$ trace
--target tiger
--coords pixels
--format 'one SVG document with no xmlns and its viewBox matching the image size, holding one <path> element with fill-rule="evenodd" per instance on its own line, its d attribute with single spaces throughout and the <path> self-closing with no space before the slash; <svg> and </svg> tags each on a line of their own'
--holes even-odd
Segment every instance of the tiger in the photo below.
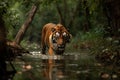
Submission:
<svg viewBox="0 0 120 80">
<path fill-rule="evenodd" d="M 66 43 L 70 43 L 72 36 L 69 32 L 63 25 L 59 23 L 57 24 L 52 23 L 48 23 L 44 25 L 42 29 L 41 42 L 42 54 L 46 54 L 46 48 L 48 50 L 47 53 L 47 54 L 51 55 L 56 54 L 63 54 L 65 50 L 66 44 Z"/>
</svg>

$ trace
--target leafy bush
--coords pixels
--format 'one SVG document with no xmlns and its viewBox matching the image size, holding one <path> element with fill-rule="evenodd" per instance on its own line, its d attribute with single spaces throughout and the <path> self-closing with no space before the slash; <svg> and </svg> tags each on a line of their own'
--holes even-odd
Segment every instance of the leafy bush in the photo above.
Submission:
<svg viewBox="0 0 120 80">
<path fill-rule="evenodd" d="M 97 27 L 97 28 L 92 29 L 88 32 L 84 33 L 86 32 L 78 32 L 76 36 L 74 37 L 73 38 L 71 42 L 71 44 L 69 44 L 69 48 L 70 48 L 74 51 L 75 50 L 76 52 L 76 50 L 80 51 L 84 49 L 91 49 L 95 46 L 99 45 L 101 43 L 103 36 L 104 29 L 100 28 Z"/>
</svg>

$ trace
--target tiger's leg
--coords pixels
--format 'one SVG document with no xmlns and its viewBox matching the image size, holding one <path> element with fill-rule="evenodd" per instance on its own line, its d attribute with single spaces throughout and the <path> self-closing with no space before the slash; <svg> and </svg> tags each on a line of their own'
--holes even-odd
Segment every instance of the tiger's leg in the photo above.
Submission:
<svg viewBox="0 0 120 80">
<path fill-rule="evenodd" d="M 42 54 L 46 54 L 46 49 L 45 38 L 46 32 L 44 27 L 42 30 L 41 42 Z"/>
<path fill-rule="evenodd" d="M 41 46 L 42 50 L 42 54 L 45 54 L 46 52 L 46 46 L 44 40 L 45 42 L 44 37 L 44 35 L 42 34 Z"/>
<path fill-rule="evenodd" d="M 50 56 L 54 54 L 54 52 L 52 48 L 50 47 L 48 51 L 48 53 Z"/>
<path fill-rule="evenodd" d="M 45 44 L 42 44 L 42 54 L 46 54 L 46 48 Z"/>
</svg>

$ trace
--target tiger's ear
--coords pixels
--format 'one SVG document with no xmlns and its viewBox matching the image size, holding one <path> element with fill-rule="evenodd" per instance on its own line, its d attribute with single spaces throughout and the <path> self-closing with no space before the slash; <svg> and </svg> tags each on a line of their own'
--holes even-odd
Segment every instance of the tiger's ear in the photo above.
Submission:
<svg viewBox="0 0 120 80">
<path fill-rule="evenodd" d="M 66 28 L 67 31 L 70 32 L 69 28 Z"/>
<path fill-rule="evenodd" d="M 67 43 L 70 43 L 72 38 L 72 35 L 70 33 L 67 38 Z"/>
<path fill-rule="evenodd" d="M 56 29 L 55 28 L 51 28 L 51 30 L 53 33 Z"/>
</svg>

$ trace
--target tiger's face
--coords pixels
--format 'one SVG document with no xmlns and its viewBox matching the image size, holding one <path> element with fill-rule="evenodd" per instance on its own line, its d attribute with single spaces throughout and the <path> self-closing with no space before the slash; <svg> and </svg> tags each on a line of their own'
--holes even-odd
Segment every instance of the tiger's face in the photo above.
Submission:
<svg viewBox="0 0 120 80">
<path fill-rule="evenodd" d="M 66 30 L 64 26 L 60 25 L 55 26 L 57 27 L 52 28 L 51 32 L 52 30 L 52 35 L 50 39 L 52 43 L 53 47 L 53 50 L 58 54 L 63 53 L 65 49 L 66 43 L 69 43 L 71 38 L 71 34 Z"/>
</svg>

